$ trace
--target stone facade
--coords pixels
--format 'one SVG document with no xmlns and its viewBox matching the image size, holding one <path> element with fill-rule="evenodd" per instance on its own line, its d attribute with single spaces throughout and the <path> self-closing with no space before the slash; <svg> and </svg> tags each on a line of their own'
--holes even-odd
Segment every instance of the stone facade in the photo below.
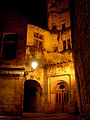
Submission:
<svg viewBox="0 0 90 120">
<path fill-rule="evenodd" d="M 58 48 L 58 42 L 60 46 L 64 45 L 61 42 L 61 45 L 58 41 L 58 34 L 50 33 L 50 32 L 36 26 L 28 24 L 27 27 L 27 42 L 26 47 L 27 45 L 26 52 L 26 67 L 25 72 L 27 73 L 25 77 L 26 80 L 28 80 L 32 79 L 37 81 L 41 86 L 43 93 L 44 100 L 42 104 L 43 104 L 43 108 L 45 112 L 55 112 L 56 97 L 56 93 L 55 89 L 58 83 L 59 84 L 60 82 L 64 82 L 68 84 L 68 93 L 69 97 L 68 106 L 68 112 L 75 113 L 76 111 L 75 105 L 77 102 L 77 96 L 76 92 L 77 92 L 75 76 L 74 69 L 72 54 L 72 50 L 71 49 L 63 52 L 63 50 L 61 51 L 54 49 L 57 48 Z M 34 60 L 38 62 L 39 65 L 38 66 L 36 70 L 33 70 L 31 66 L 32 62 Z M 37 47 L 36 40 L 41 41 L 42 43 L 42 49 L 39 48 L 41 47 Z M 39 35 L 42 35 L 42 39 L 38 38 Z M 61 36 L 60 35 L 59 41 L 61 40 Z M 35 36 L 36 34 L 37 32 L 37 36 Z"/>
<path fill-rule="evenodd" d="M 47 3 L 47 11 L 48 25 L 49 30 L 53 31 L 51 30 L 55 29 L 55 26 L 57 30 L 62 30 L 62 27 L 65 27 L 63 26 L 61 26 L 65 24 L 66 29 L 67 28 L 70 27 L 70 11 L 69 4 L 69 0 L 61 0 L 63 1 L 57 0 L 48 0 Z"/>
<path fill-rule="evenodd" d="M 1 22 L 2 28 L 0 27 L 0 63 L 0 99 L 0 114 L 20 114 L 22 113 L 23 95 L 23 85 L 24 77 L 23 79 L 25 67 L 25 62 L 24 57 L 25 59 L 26 45 L 26 23 L 25 18 L 18 13 L 19 12 L 13 11 L 11 12 L 9 11 L 7 12 L 1 16 Z M 14 49 L 12 48 L 16 48 L 16 52 Z M 16 42 L 17 40 L 17 44 Z"/>
</svg>

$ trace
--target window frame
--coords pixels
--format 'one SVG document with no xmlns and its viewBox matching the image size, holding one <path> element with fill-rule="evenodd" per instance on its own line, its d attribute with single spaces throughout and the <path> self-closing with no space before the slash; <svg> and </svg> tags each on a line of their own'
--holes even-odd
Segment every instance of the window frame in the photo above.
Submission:
<svg viewBox="0 0 90 120">
<path fill-rule="evenodd" d="M 35 47 L 41 50 L 43 47 L 43 34 L 38 33 L 37 32 L 34 32 L 34 43 Z M 35 35 L 35 34 L 37 33 L 38 34 L 37 38 Z M 40 45 L 41 42 L 42 45 Z M 37 42 L 36 43 L 36 41 L 37 41 Z M 40 48 L 40 46 L 41 46 L 41 47 Z"/>
<path fill-rule="evenodd" d="M 70 38 L 66 39 L 63 40 L 63 51 L 66 51 L 66 50 L 71 50 L 71 41 Z M 65 47 L 64 47 L 64 41 L 66 45 L 65 45 Z M 68 40 L 69 40 L 69 44 L 68 44 Z M 69 47 L 70 46 L 70 47 Z M 65 48 L 65 49 L 64 48 Z"/>
<path fill-rule="evenodd" d="M 62 30 L 65 30 L 66 26 L 65 28 L 65 23 L 63 23 L 62 26 Z"/>
<path fill-rule="evenodd" d="M 3 33 L 2 44 L 2 49 L 1 58 L 4 60 L 14 60 L 16 57 L 16 51 L 18 39 L 18 35 L 17 32 L 5 32 Z M 4 50 L 4 45 L 7 44 L 10 46 L 10 44 L 16 45 L 15 46 L 15 51 L 12 53 L 15 54 L 14 56 L 10 57 L 11 56 L 5 57 L 4 53 L 5 55 Z M 16 35 L 17 39 L 16 37 L 16 40 L 8 41 L 4 41 L 4 39 L 5 35 Z M 8 50 L 7 53 L 9 52 Z"/>
<path fill-rule="evenodd" d="M 67 39 L 67 49 L 70 50 L 71 48 L 71 44 L 70 39 Z"/>
<path fill-rule="evenodd" d="M 67 39 L 63 40 L 63 51 L 66 51 L 67 50 L 66 45 L 66 40 Z M 64 45 L 65 42 L 65 47 Z"/>
</svg>

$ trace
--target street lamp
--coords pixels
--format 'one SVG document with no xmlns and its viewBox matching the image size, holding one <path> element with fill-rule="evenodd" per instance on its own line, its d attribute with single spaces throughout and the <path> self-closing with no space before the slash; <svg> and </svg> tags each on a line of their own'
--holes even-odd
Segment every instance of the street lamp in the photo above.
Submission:
<svg viewBox="0 0 90 120">
<path fill-rule="evenodd" d="M 38 62 L 37 61 L 33 61 L 31 65 L 33 69 L 36 69 L 38 65 Z"/>
</svg>

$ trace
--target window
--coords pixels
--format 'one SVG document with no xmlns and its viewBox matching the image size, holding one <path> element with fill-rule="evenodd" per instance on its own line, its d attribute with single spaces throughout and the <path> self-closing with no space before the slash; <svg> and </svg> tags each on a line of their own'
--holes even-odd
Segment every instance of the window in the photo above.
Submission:
<svg viewBox="0 0 90 120">
<path fill-rule="evenodd" d="M 42 41 L 39 41 L 39 48 L 42 49 Z"/>
<path fill-rule="evenodd" d="M 56 4 L 54 3 L 52 3 L 51 7 L 56 7 Z"/>
<path fill-rule="evenodd" d="M 64 11 L 64 7 L 62 8 L 61 8 L 60 12 L 63 12 Z"/>
<path fill-rule="evenodd" d="M 66 87 L 64 85 L 60 85 L 60 89 L 64 89 Z"/>
<path fill-rule="evenodd" d="M 70 50 L 71 49 L 70 40 L 69 38 L 67 41 L 68 50 Z"/>
<path fill-rule="evenodd" d="M 34 32 L 34 37 L 37 38 L 38 38 L 38 33 Z"/>
<path fill-rule="evenodd" d="M 65 28 L 65 24 L 66 23 L 62 24 L 62 30 L 66 29 Z"/>
<path fill-rule="evenodd" d="M 66 49 L 66 40 L 64 40 L 63 43 L 63 51 L 67 50 Z"/>
<path fill-rule="evenodd" d="M 38 47 L 38 40 L 36 38 L 35 43 L 36 47 Z"/>
<path fill-rule="evenodd" d="M 70 50 L 71 48 L 70 39 L 66 39 L 68 40 L 64 40 L 63 43 L 63 51 Z"/>
<path fill-rule="evenodd" d="M 56 26 L 53 26 L 53 30 L 56 30 Z"/>
<path fill-rule="evenodd" d="M 38 33 L 39 37 L 38 35 L 39 39 L 43 40 L 43 35 L 39 34 Z"/>
<path fill-rule="evenodd" d="M 34 40 L 36 49 L 37 48 L 42 49 L 42 45 L 43 45 L 42 41 L 35 39 Z"/>
<path fill-rule="evenodd" d="M 59 2 L 61 2 L 59 3 L 66 1 L 64 0 L 57 0 Z"/>
<path fill-rule="evenodd" d="M 37 48 L 42 49 L 43 41 L 43 35 L 38 33 L 34 32 L 34 43 L 36 47 Z"/>
<path fill-rule="evenodd" d="M 3 40 L 3 45 L 2 58 L 7 60 L 10 59 L 15 59 L 16 55 L 17 39 L 18 39 L 17 34 L 5 34 Z"/>
</svg>

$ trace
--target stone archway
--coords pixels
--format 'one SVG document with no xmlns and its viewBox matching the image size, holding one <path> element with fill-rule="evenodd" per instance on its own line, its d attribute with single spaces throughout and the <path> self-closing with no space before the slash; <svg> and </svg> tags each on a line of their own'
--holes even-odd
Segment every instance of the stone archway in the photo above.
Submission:
<svg viewBox="0 0 90 120">
<path fill-rule="evenodd" d="M 42 107 L 41 109 L 42 105 L 42 90 L 40 85 L 37 81 L 33 80 L 26 80 L 24 84 L 24 96 L 23 111 L 26 112 L 41 112 L 41 111 Z"/>
<path fill-rule="evenodd" d="M 68 103 L 69 99 L 68 94 L 68 85 L 65 81 L 62 81 L 58 82 L 55 88 L 55 112 L 68 112 Z"/>
</svg>

